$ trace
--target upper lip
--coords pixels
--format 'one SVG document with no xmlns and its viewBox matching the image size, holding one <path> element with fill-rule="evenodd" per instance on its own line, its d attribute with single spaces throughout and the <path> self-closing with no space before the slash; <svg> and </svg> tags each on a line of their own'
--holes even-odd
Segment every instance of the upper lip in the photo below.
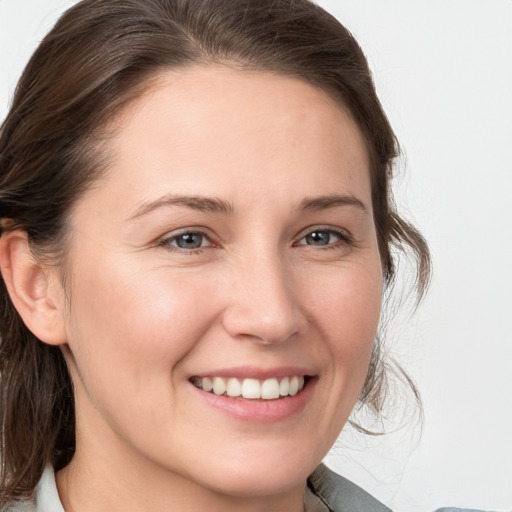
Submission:
<svg viewBox="0 0 512 512">
<path fill-rule="evenodd" d="M 242 379 L 249 378 L 260 380 L 264 380 L 272 378 L 280 378 L 296 376 L 312 376 L 316 375 L 316 372 L 310 368 L 291 366 L 284 366 L 271 368 L 251 367 L 246 366 L 244 367 L 237 367 L 223 368 L 196 373 L 191 378 L 195 377 L 202 378 L 208 377 L 209 378 L 215 377 L 234 378 Z"/>
</svg>

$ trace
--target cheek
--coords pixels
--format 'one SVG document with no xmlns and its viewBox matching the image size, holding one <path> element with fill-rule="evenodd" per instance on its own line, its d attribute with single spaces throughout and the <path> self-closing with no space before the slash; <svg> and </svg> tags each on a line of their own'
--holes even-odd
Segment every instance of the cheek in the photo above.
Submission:
<svg viewBox="0 0 512 512">
<path fill-rule="evenodd" d="M 319 329 L 328 349 L 333 369 L 334 386 L 349 400 L 356 401 L 365 380 L 380 317 L 382 294 L 382 276 L 379 258 L 377 257 L 369 261 L 358 262 L 349 268 L 341 268 L 324 281 L 324 288 L 327 292 L 318 292 L 309 300 L 314 306 Z"/>
<path fill-rule="evenodd" d="M 71 317 L 69 321 L 69 345 L 72 356 L 69 366 L 74 383 L 77 412 L 86 428 L 94 429 L 106 422 L 122 437 L 141 441 L 140 433 L 151 431 L 155 425 L 161 425 L 161 434 L 175 427 L 183 414 L 176 391 L 182 376 L 181 363 L 199 342 L 215 318 L 208 292 L 198 293 L 198 283 L 186 279 L 180 280 L 166 272 L 138 272 L 120 264 L 110 266 L 105 260 L 101 267 L 75 266 L 76 281 L 71 288 Z"/>
<path fill-rule="evenodd" d="M 376 257 L 371 260 L 359 262 L 332 270 L 324 276 L 317 275 L 315 281 L 310 283 L 308 287 L 311 291 L 309 301 L 315 309 L 315 316 L 320 320 L 325 337 L 330 340 L 334 351 L 340 350 L 358 352 L 362 345 L 371 344 L 374 339 L 380 315 L 382 295 L 382 275 L 380 262 Z"/>
<path fill-rule="evenodd" d="M 356 279 L 348 280 L 340 294 L 337 313 L 332 312 L 342 326 L 338 342 L 333 344 L 333 350 L 337 355 L 340 350 L 340 358 L 348 357 L 356 363 L 366 364 L 376 335 L 380 315 L 382 290 L 380 278 L 373 279 L 360 276 Z"/>
<path fill-rule="evenodd" d="M 76 282 L 72 283 L 71 304 L 72 317 L 69 322 L 69 344 L 82 377 L 92 381 L 111 380 L 113 375 L 119 381 L 126 379 L 125 385 L 137 390 L 141 389 L 139 380 L 170 378 L 172 369 L 190 351 L 214 318 L 215 312 L 205 304 L 208 294 L 199 294 L 194 283 L 181 282 L 162 272 L 145 272 L 129 271 L 129 267 L 121 264 L 110 265 L 105 261 L 101 267 L 79 267 L 75 270 Z"/>
<path fill-rule="evenodd" d="M 334 348 L 335 360 L 346 366 L 344 360 L 352 362 L 352 370 L 355 374 L 354 382 L 359 392 L 365 380 L 372 350 L 374 344 L 380 317 L 382 297 L 382 278 L 379 265 L 376 272 L 371 272 L 350 280 L 347 284 L 342 296 L 344 321 L 346 328 L 346 338 L 340 340 L 339 351 L 337 350 L 338 344 Z"/>
</svg>

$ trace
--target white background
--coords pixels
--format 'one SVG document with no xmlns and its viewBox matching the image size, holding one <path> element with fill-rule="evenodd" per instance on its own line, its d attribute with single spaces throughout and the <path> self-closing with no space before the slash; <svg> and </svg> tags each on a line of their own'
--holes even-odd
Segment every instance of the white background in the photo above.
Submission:
<svg viewBox="0 0 512 512">
<path fill-rule="evenodd" d="M 421 228 L 432 248 L 435 271 L 430 293 L 415 317 L 398 316 L 392 330 L 393 350 L 418 383 L 423 396 L 425 413 L 423 432 L 416 422 L 383 438 L 369 439 L 347 431 L 328 459 L 329 464 L 400 512 L 430 511 L 444 504 L 496 510 L 512 510 L 512 337 L 510 325 L 512 303 L 512 0 L 319 0 L 322 5 L 338 17 L 356 36 L 369 58 L 381 99 L 404 150 L 397 181 L 398 202 L 403 212 Z M 14 85 L 34 47 L 65 7 L 75 3 L 69 0 L 0 0 L 0 118 L 4 118 Z"/>
</svg>

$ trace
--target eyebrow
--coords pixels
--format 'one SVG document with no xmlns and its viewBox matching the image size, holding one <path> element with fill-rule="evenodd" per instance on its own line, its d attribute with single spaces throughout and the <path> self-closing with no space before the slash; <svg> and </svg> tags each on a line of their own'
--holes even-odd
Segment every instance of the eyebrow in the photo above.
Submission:
<svg viewBox="0 0 512 512">
<path fill-rule="evenodd" d="M 128 220 L 135 220 L 162 207 L 177 206 L 182 206 L 190 208 L 197 211 L 218 213 L 225 214 L 229 214 L 233 212 L 233 208 L 230 203 L 221 199 L 213 197 L 193 196 L 178 196 L 169 194 L 161 197 L 153 201 L 142 204 L 137 210 Z"/>
<path fill-rule="evenodd" d="M 351 195 L 326 195 L 328 196 L 323 196 L 311 198 L 305 198 L 300 204 L 298 210 L 319 211 L 326 209 L 342 206 L 353 206 L 361 210 L 366 214 L 369 215 L 369 210 L 361 200 Z"/>
<path fill-rule="evenodd" d="M 163 207 L 176 206 L 182 206 L 190 208 L 197 211 L 224 214 L 231 214 L 234 210 L 232 204 L 219 198 L 199 196 L 180 196 L 169 194 L 152 201 L 142 204 L 137 210 L 128 220 L 135 220 L 156 210 Z M 318 211 L 343 206 L 355 206 L 368 215 L 368 209 L 362 201 L 351 195 L 330 195 L 311 198 L 306 198 L 302 201 L 297 209 L 300 211 Z"/>
</svg>

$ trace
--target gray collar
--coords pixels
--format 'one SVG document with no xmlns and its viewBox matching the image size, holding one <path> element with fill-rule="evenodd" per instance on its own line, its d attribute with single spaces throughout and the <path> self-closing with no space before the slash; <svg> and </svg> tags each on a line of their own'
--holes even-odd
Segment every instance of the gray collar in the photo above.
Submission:
<svg viewBox="0 0 512 512">
<path fill-rule="evenodd" d="M 391 512 L 391 510 L 355 484 L 331 471 L 324 464 L 320 464 L 308 480 L 308 485 L 317 496 L 323 501 L 330 511 L 335 512 Z"/>
</svg>

